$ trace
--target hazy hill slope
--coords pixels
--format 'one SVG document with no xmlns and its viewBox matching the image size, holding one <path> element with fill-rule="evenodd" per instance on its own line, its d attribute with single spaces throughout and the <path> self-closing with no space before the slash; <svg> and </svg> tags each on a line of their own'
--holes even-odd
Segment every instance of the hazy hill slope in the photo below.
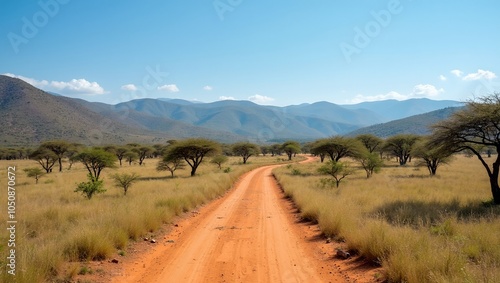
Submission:
<svg viewBox="0 0 500 283">
<path fill-rule="evenodd" d="M 342 105 L 342 107 L 353 110 L 357 109 L 360 110 L 364 109 L 376 113 L 382 120 L 381 122 L 386 122 L 421 114 L 445 108 L 462 106 L 461 102 L 450 100 L 432 100 L 425 98 L 420 98 L 418 99 L 411 99 L 403 101 L 391 100 L 367 102 L 351 105 Z"/>
<path fill-rule="evenodd" d="M 161 136 L 149 131 L 132 127 L 116 122 L 88 109 L 70 98 L 55 96 L 42 91 L 21 80 L 0 75 L 0 118 L 4 125 L 0 129 L 0 144 L 5 146 L 28 145 L 33 145 L 49 139 L 64 139 L 70 141 L 96 145 L 104 143 L 122 143 L 132 141 L 150 141 Z"/>
<path fill-rule="evenodd" d="M 317 110 L 307 110 L 302 109 L 291 111 L 286 107 L 263 106 L 247 101 L 221 101 L 210 103 L 177 104 L 172 102 L 153 99 L 141 99 L 117 104 L 116 108 L 130 109 L 156 117 L 166 118 L 214 130 L 229 132 L 260 141 L 289 138 L 294 139 L 312 139 L 345 133 L 360 127 L 359 120 L 355 111 L 343 109 L 333 104 L 324 105 L 322 114 Z M 363 120 L 365 124 L 373 118 Z"/>
<path fill-rule="evenodd" d="M 372 134 L 384 138 L 399 134 L 412 134 L 425 135 L 430 133 L 430 129 L 429 126 L 447 118 L 454 112 L 462 108 L 460 107 L 450 107 L 448 108 L 442 109 L 423 114 L 413 116 L 402 119 L 396 120 L 381 124 L 374 125 L 358 129 L 348 134 L 350 136 L 355 136 L 361 134 Z"/>
</svg>

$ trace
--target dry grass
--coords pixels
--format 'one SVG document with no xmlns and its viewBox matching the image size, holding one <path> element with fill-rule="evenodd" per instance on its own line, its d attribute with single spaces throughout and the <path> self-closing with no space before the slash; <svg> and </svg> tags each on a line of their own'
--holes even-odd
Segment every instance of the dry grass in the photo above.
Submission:
<svg viewBox="0 0 500 283">
<path fill-rule="evenodd" d="M 492 198 L 485 170 L 477 160 L 460 156 L 449 165 L 438 168 L 438 176 L 430 178 L 425 168 L 416 168 L 412 166 L 400 167 L 391 162 L 370 179 L 366 179 L 363 171 L 358 168 L 357 173 L 348 177 L 339 189 L 330 187 L 320 180 L 326 177 L 315 174 L 320 163 L 288 166 L 275 170 L 275 174 L 285 190 L 286 194 L 292 197 L 299 207 L 303 217 L 317 220 L 324 234 L 346 242 L 349 248 L 382 265 L 390 282 L 500 282 L 500 207 L 485 204 Z"/>
<path fill-rule="evenodd" d="M 171 222 L 174 216 L 193 209 L 223 194 L 227 191 L 241 174 L 263 164 L 277 163 L 276 157 L 251 157 L 248 165 L 241 165 L 241 159 L 231 157 L 224 167 L 231 167 L 230 173 L 225 173 L 214 165 L 205 163 L 200 166 L 197 177 L 190 177 L 188 168 L 174 172 L 178 177 L 171 179 L 168 172 L 156 172 L 157 160 L 146 160 L 146 164 L 142 166 L 135 165 L 131 166 L 125 165 L 118 169 L 107 169 L 103 171 L 103 177 L 107 191 L 88 200 L 74 191 L 77 182 L 85 181 L 87 172 L 81 164 L 74 164 L 72 169 L 44 175 L 36 186 L 34 178 L 28 178 L 22 168 L 37 166 L 36 162 L 27 160 L 15 161 L 0 161 L 0 184 L 4 191 L 0 193 L 0 202 L 4 208 L 7 201 L 7 181 L 6 176 L 7 166 L 16 166 L 17 197 L 16 214 L 17 219 L 16 240 L 17 267 L 16 282 L 41 282 L 58 280 L 63 281 L 75 275 L 77 267 L 61 272 L 62 263 L 105 259 L 126 248 L 130 241 L 155 232 L 164 224 Z M 122 189 L 113 187 L 111 174 L 118 173 L 136 173 L 141 176 L 140 180 L 132 186 L 125 197 Z M 8 231 L 3 228 L 0 232 L 0 264 L 5 267 L 0 270 L 0 280 L 4 282 L 12 282 L 12 277 L 6 273 L 5 265 L 7 250 Z M 7 214 L 5 208 L 0 215 L 0 223 L 7 223 Z"/>
</svg>

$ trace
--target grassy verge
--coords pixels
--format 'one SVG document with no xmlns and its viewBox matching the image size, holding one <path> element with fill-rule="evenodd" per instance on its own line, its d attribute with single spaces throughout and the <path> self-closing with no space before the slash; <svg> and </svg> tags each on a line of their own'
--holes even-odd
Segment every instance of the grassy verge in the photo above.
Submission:
<svg viewBox="0 0 500 283">
<path fill-rule="evenodd" d="M 390 162 L 381 172 L 370 179 L 366 179 L 364 172 L 360 169 L 337 188 L 328 186 L 316 172 L 319 163 L 286 166 L 276 169 L 274 173 L 287 195 L 293 199 L 299 208 L 303 217 L 317 221 L 324 234 L 333 238 L 344 241 L 351 250 L 382 265 L 390 282 L 500 282 L 500 206 L 489 206 L 486 202 L 492 198 L 485 172 L 477 160 L 458 156 L 450 165 L 440 168 L 436 177 L 430 178 L 425 168 L 416 168 L 412 166 L 400 167 Z"/>
<path fill-rule="evenodd" d="M 54 281 L 63 282 L 71 277 L 76 271 L 61 272 L 61 266 L 68 261 L 76 262 L 94 260 L 102 260 L 118 254 L 124 250 L 130 242 L 157 231 L 163 224 L 168 223 L 176 216 L 191 210 L 225 193 L 242 174 L 259 166 L 283 161 L 273 157 L 252 157 L 246 165 L 241 165 L 241 159 L 232 158 L 223 166 L 227 169 L 219 170 L 214 164 L 201 164 L 196 177 L 190 177 L 188 168 L 174 172 L 177 178 L 170 178 L 168 172 L 159 172 L 155 170 L 158 160 L 148 159 L 144 166 L 132 165 L 103 171 L 103 178 L 107 192 L 95 196 L 89 201 L 75 191 L 76 183 L 86 180 L 86 169 L 80 164 L 74 164 L 72 169 L 48 174 L 40 178 L 39 183 L 35 185 L 35 180 L 26 176 L 22 169 L 37 166 L 36 162 L 27 160 L 15 161 L 0 161 L 2 171 L 6 172 L 8 166 L 17 166 L 16 185 L 17 196 L 16 211 L 16 273 L 15 278 L 17 283 Z M 141 176 L 140 180 L 132 186 L 125 197 L 120 189 L 113 187 L 110 175 L 118 172 L 136 173 Z M 12 282 L 13 277 L 6 273 L 7 244 L 9 235 L 7 229 L 0 229 L 0 264 L 5 267 L 0 270 L 0 280 L 4 282 Z M 0 183 L 5 191 L 0 193 L 0 202 L 3 208 L 7 201 L 7 177 L 1 172 Z M 0 213 L 2 228 L 7 221 L 7 213 L 5 209 Z"/>
</svg>

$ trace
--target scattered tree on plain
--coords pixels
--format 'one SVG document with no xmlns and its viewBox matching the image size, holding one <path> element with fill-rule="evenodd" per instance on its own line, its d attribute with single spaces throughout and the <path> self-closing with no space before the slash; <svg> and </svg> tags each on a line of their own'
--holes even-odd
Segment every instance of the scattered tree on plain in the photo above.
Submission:
<svg viewBox="0 0 500 283">
<path fill-rule="evenodd" d="M 219 170 L 222 169 L 222 164 L 228 161 L 228 157 L 224 155 L 216 155 L 211 159 L 210 163 L 215 164 L 217 165 Z"/>
<path fill-rule="evenodd" d="M 451 156 L 454 152 L 451 150 L 430 144 L 428 139 L 425 139 L 418 142 L 415 146 L 413 151 L 413 155 L 422 160 L 416 165 L 424 165 L 428 170 L 431 176 L 436 175 L 437 170 L 439 166 L 443 164 L 447 164 L 451 158 Z"/>
<path fill-rule="evenodd" d="M 124 196 L 126 196 L 128 191 L 128 190 L 132 184 L 136 182 L 140 176 L 135 173 L 128 174 L 126 173 L 117 174 L 119 173 L 111 175 L 111 177 L 114 181 L 114 185 L 117 187 L 122 188 L 124 191 Z"/>
<path fill-rule="evenodd" d="M 46 148 L 40 147 L 34 151 L 30 156 L 30 158 L 35 160 L 41 165 L 44 170 L 46 170 L 46 174 L 51 172 L 54 165 L 57 161 L 58 160 L 58 156 L 52 151 Z"/>
<path fill-rule="evenodd" d="M 246 164 L 247 161 L 250 156 L 257 155 L 261 152 L 258 145 L 247 142 L 241 142 L 234 144 L 231 148 L 231 150 L 234 155 L 241 156 L 243 159 L 243 164 Z"/>
<path fill-rule="evenodd" d="M 98 180 L 91 174 L 93 173 L 88 173 L 87 175 L 88 181 L 77 184 L 77 189 L 76 187 L 75 192 L 80 192 L 86 197 L 90 200 L 93 196 L 94 194 L 103 193 L 106 191 L 103 186 L 103 182 L 102 180 Z"/>
<path fill-rule="evenodd" d="M 65 141 L 57 140 L 53 140 L 55 141 L 49 141 L 45 142 L 40 145 L 41 148 L 45 148 L 52 151 L 57 157 L 57 159 L 59 166 L 59 172 L 63 171 L 62 170 L 62 159 L 65 155 L 65 153 L 69 150 L 70 146 L 70 144 Z"/>
<path fill-rule="evenodd" d="M 498 181 L 500 169 L 500 128 L 500 93 L 494 93 L 494 94 L 476 99 L 468 102 L 465 108 L 454 113 L 447 119 L 434 125 L 430 143 L 432 146 L 456 152 L 464 151 L 465 150 L 471 152 L 478 158 L 488 174 L 494 204 L 500 204 L 500 187 Z M 490 166 L 481 151 L 477 150 L 477 146 L 495 148 L 497 154 Z"/>
<path fill-rule="evenodd" d="M 87 149 L 83 151 L 76 156 L 76 159 L 84 164 L 87 169 L 89 173 L 91 178 L 88 179 L 91 181 L 93 180 L 98 181 L 101 173 L 104 168 L 115 168 L 116 157 L 114 154 L 107 152 L 102 149 L 93 148 L 91 149 Z"/>
<path fill-rule="evenodd" d="M 356 139 L 360 141 L 369 152 L 372 153 L 381 148 L 383 144 L 383 140 L 380 138 L 374 135 L 370 134 L 364 134 L 356 136 Z"/>
<path fill-rule="evenodd" d="M 338 188 L 342 180 L 353 173 L 353 170 L 349 167 L 348 163 L 332 160 L 330 160 L 330 161 L 326 163 L 319 168 L 318 167 L 318 172 L 321 174 L 328 175 L 332 176 L 335 179 L 336 183 L 336 187 Z"/>
<path fill-rule="evenodd" d="M 331 160 L 335 161 L 339 161 L 342 157 L 354 157 L 361 152 L 363 147 L 359 141 L 353 138 L 349 138 L 338 136 L 330 138 L 317 140 L 312 146 L 311 151 L 314 154 L 319 155 L 323 154 L 329 156 Z"/>
<path fill-rule="evenodd" d="M 38 182 L 39 178 L 45 174 L 45 172 L 43 172 L 43 170 L 37 167 L 30 167 L 32 168 L 27 168 L 23 169 L 24 173 L 25 171 L 28 177 L 34 177 L 36 181 L 35 183 L 38 184 Z"/>
<path fill-rule="evenodd" d="M 398 159 L 400 165 L 406 165 L 408 161 L 411 161 L 411 156 L 414 145 L 418 141 L 420 137 L 416 135 L 410 134 L 400 134 L 388 138 L 385 143 L 384 147 L 383 147 L 385 151 L 389 152 L 393 155 Z"/>
<path fill-rule="evenodd" d="M 123 155 L 125 159 L 128 163 L 130 165 L 132 165 L 132 162 L 136 161 L 138 158 L 138 157 L 137 153 L 130 150 L 128 150 L 128 151 L 123 154 L 125 155 Z"/>
<path fill-rule="evenodd" d="M 355 158 L 361 165 L 365 171 L 368 179 L 369 178 L 374 174 L 372 173 L 378 173 L 383 165 L 383 161 L 382 160 L 377 153 L 373 152 L 365 151 L 365 152 L 358 154 Z"/>
<path fill-rule="evenodd" d="M 158 170 L 156 171 L 169 171 L 171 174 L 171 178 L 174 178 L 174 173 L 176 170 L 184 168 L 185 166 L 183 159 L 178 157 L 165 155 L 162 159 L 158 164 L 156 169 Z"/>
<path fill-rule="evenodd" d="M 216 142 L 207 139 L 197 138 L 193 138 L 177 142 L 168 147 L 164 156 L 169 159 L 176 159 L 180 158 L 184 159 L 191 168 L 191 176 L 195 176 L 198 166 L 202 163 L 204 158 L 208 156 L 212 156 L 216 154 L 221 151 L 221 146 Z"/>
<path fill-rule="evenodd" d="M 292 156 L 293 156 L 298 153 L 300 153 L 300 150 L 301 148 L 299 143 L 295 141 L 287 141 L 283 143 L 281 147 L 282 151 L 286 153 L 288 157 L 288 160 L 292 160 Z"/>
</svg>

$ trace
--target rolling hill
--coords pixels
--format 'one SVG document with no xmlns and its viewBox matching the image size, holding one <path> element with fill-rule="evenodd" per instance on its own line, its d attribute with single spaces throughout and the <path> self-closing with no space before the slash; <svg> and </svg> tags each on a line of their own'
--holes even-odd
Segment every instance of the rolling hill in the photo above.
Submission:
<svg viewBox="0 0 500 283">
<path fill-rule="evenodd" d="M 442 109 L 433 111 L 426 113 L 413 116 L 384 123 L 361 128 L 347 134 L 349 136 L 354 136 L 362 134 L 372 134 L 382 138 L 386 138 L 398 134 L 410 134 L 425 135 L 430 134 L 430 126 L 449 117 L 453 113 L 462 107 L 449 107 Z"/>
<path fill-rule="evenodd" d="M 258 105 L 249 101 L 239 101 L 229 100 L 206 103 L 192 102 L 180 99 L 139 99 L 112 105 L 67 97 L 42 91 L 21 80 L 5 76 L 0 76 L 0 117 L 5 124 L 0 131 L 0 146 L 32 145 L 51 139 L 62 139 L 92 145 L 111 143 L 118 144 L 133 142 L 152 144 L 164 142 L 169 139 L 179 139 L 191 137 L 203 137 L 227 143 L 243 140 L 247 140 L 258 143 L 277 142 L 289 139 L 305 141 L 336 135 L 354 134 L 368 132 L 383 136 L 387 136 L 403 132 L 426 133 L 425 126 L 445 117 L 450 109 L 443 110 L 383 124 L 389 117 L 402 116 L 406 117 L 404 113 L 423 113 L 444 105 L 458 105 L 457 101 L 435 101 L 424 99 L 415 99 L 408 101 L 395 101 L 368 102 L 355 105 L 343 106 L 323 101 L 310 104 L 292 105 L 283 107 Z"/>
<path fill-rule="evenodd" d="M 128 112 L 126 116 L 117 111 L 109 111 L 109 105 L 103 104 L 94 104 L 81 100 L 52 95 L 40 90 L 21 80 L 0 75 L 0 118 L 4 125 L 0 129 L 0 145 L 5 146 L 28 146 L 52 139 L 61 139 L 91 145 L 99 145 L 108 143 L 121 144 L 132 142 L 145 143 L 160 143 L 170 139 L 195 135 L 217 136 L 222 140 L 227 137 L 227 140 L 243 139 L 234 134 L 218 132 L 183 124 L 175 121 L 162 121 L 140 113 Z M 153 130 L 155 123 L 164 123 L 158 127 L 163 131 Z M 148 123 L 148 127 L 141 125 Z"/>
</svg>

